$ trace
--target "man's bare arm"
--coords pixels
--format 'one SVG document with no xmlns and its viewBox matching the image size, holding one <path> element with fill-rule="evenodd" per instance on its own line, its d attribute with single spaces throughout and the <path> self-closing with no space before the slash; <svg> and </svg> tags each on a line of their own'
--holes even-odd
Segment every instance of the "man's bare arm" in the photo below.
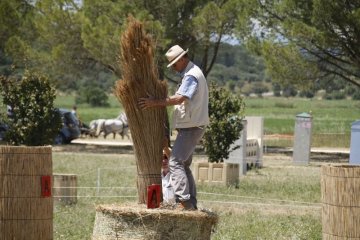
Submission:
<svg viewBox="0 0 360 240">
<path fill-rule="evenodd" d="M 141 109 L 145 109 L 153 107 L 163 107 L 181 104 L 182 102 L 186 100 L 186 97 L 178 94 L 175 94 L 175 95 L 168 97 L 164 99 L 156 99 L 151 96 L 150 96 L 147 98 L 140 98 L 138 102 L 138 106 L 139 105 Z"/>
</svg>

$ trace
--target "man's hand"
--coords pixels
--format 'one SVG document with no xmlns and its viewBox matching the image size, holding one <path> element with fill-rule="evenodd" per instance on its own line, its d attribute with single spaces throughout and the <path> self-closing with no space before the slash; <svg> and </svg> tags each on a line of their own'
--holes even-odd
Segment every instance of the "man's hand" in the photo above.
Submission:
<svg viewBox="0 0 360 240">
<path fill-rule="evenodd" d="M 163 107 L 181 104 L 182 102 L 186 100 L 186 97 L 178 94 L 173 95 L 173 96 L 165 98 L 166 99 L 156 99 L 148 94 L 148 97 L 146 98 L 139 98 L 138 103 L 138 104 L 141 109 L 145 109 L 153 107 Z"/>
<path fill-rule="evenodd" d="M 156 102 L 158 101 L 152 96 L 148 95 L 148 97 L 146 98 L 141 98 L 138 100 L 138 104 L 141 109 L 146 109 L 148 108 L 157 106 Z"/>
</svg>

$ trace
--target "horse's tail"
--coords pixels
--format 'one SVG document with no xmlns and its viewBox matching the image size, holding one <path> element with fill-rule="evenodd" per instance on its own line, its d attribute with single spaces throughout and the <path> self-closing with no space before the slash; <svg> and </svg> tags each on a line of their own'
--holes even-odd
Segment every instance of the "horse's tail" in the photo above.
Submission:
<svg viewBox="0 0 360 240">
<path fill-rule="evenodd" d="M 106 120 L 98 120 L 97 128 L 95 136 L 98 137 L 100 134 L 102 130 L 105 126 L 104 127 L 105 121 Z"/>
</svg>

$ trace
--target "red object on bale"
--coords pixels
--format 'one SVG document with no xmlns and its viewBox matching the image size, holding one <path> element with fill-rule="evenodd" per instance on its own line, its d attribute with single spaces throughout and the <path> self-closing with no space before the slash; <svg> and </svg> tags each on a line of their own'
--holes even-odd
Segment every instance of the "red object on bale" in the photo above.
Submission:
<svg viewBox="0 0 360 240">
<path fill-rule="evenodd" d="M 51 197 L 51 176 L 41 176 L 41 196 L 44 197 Z"/>
<path fill-rule="evenodd" d="M 161 186 L 158 184 L 153 184 L 147 187 L 147 208 L 159 208 L 161 200 Z"/>
</svg>

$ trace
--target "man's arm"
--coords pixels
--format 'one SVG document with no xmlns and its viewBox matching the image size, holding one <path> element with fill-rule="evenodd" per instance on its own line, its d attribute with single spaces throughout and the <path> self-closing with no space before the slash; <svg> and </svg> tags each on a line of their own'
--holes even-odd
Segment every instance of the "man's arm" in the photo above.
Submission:
<svg viewBox="0 0 360 240">
<path fill-rule="evenodd" d="M 150 96 L 147 98 L 140 98 L 138 102 L 138 106 L 139 105 L 141 109 L 145 109 L 153 107 L 163 107 L 175 105 L 179 105 L 180 104 L 186 100 L 186 97 L 182 95 L 178 94 L 175 94 L 175 95 L 168 97 L 164 99 L 154 99 L 154 97 Z"/>
</svg>

